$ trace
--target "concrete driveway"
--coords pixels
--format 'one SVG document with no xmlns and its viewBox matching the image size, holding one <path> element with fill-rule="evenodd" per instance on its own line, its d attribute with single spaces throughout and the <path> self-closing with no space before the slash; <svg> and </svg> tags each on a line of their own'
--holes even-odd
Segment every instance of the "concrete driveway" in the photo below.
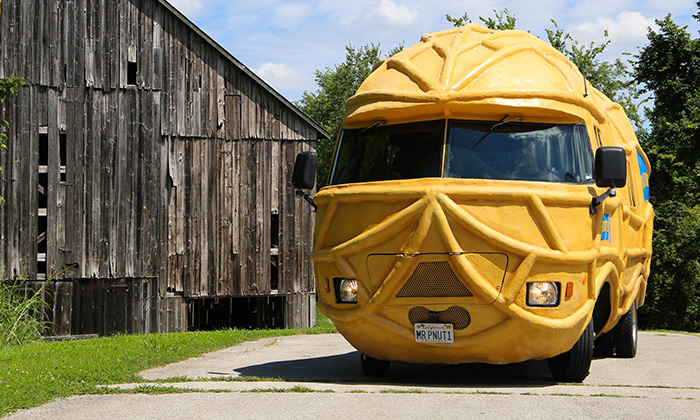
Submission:
<svg viewBox="0 0 700 420">
<path fill-rule="evenodd" d="M 546 362 L 532 362 L 498 366 L 477 364 L 448 366 L 393 364 L 388 376 L 377 379 L 364 377 L 360 371 L 359 354 L 339 335 L 296 336 L 268 339 L 247 343 L 142 373 L 145 380 L 184 378 L 195 380 L 155 385 L 205 391 L 159 395 L 133 394 L 72 397 L 13 414 L 10 419 L 72 419 L 95 418 L 182 419 L 198 418 L 215 419 L 404 419 L 408 418 L 433 419 L 515 418 L 522 419 L 700 419 L 700 336 L 694 335 L 640 332 L 638 357 L 631 359 L 594 359 L 590 374 L 582 385 L 557 385 L 550 377 Z M 125 384 L 117 387 L 130 388 L 140 384 Z"/>
</svg>

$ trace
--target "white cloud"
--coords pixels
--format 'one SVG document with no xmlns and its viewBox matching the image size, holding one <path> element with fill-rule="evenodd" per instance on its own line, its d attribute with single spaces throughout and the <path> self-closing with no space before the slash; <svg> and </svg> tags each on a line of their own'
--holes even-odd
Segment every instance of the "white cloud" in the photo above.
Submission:
<svg viewBox="0 0 700 420">
<path fill-rule="evenodd" d="M 643 45 L 646 41 L 647 28 L 656 26 L 653 19 L 644 17 L 641 12 L 623 11 L 613 19 L 605 17 L 599 17 L 594 21 L 575 24 L 570 27 L 570 32 L 575 39 L 595 41 L 599 42 L 603 40 L 603 34 L 606 28 L 609 32 L 610 39 L 617 43 L 632 44 Z"/>
<path fill-rule="evenodd" d="M 420 22 L 420 11 L 416 8 L 407 6 L 404 4 L 398 4 L 391 0 L 381 0 L 378 7 L 369 14 L 369 20 L 373 21 L 377 24 L 393 27 L 408 27 L 416 25 Z"/>
<path fill-rule="evenodd" d="M 260 77 L 277 90 L 294 89 L 298 89 L 302 82 L 306 82 L 302 73 L 283 63 L 267 62 L 258 67 L 255 71 Z"/>
<path fill-rule="evenodd" d="M 198 0 L 169 0 L 169 3 L 185 15 L 189 17 L 196 15 L 202 10 L 203 6 L 202 1 Z"/>
</svg>

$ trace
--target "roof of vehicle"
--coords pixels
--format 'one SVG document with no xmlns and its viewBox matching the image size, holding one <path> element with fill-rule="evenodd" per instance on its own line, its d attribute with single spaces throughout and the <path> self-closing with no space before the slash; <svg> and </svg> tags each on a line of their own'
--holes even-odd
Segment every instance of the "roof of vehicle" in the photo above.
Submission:
<svg viewBox="0 0 700 420">
<path fill-rule="evenodd" d="M 354 95 L 347 101 L 345 127 L 359 127 L 378 120 L 394 123 L 441 118 L 467 116 L 471 118 L 500 119 L 507 114 L 524 116 L 533 121 L 541 120 L 584 121 L 591 116 L 602 123 L 613 114 L 620 114 L 629 122 L 620 107 L 590 85 L 572 62 L 548 43 L 526 32 L 518 30 L 496 31 L 477 24 L 470 24 L 465 26 L 422 36 L 420 42 L 376 64 L 374 70 Z"/>
</svg>

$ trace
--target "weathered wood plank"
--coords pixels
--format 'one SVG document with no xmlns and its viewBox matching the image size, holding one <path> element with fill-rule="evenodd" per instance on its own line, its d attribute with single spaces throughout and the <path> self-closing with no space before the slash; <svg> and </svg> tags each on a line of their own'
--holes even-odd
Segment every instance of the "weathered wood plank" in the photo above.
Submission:
<svg viewBox="0 0 700 420">
<path fill-rule="evenodd" d="M 232 234 L 233 229 L 231 217 L 231 204 L 233 192 L 232 177 L 232 143 L 220 140 L 218 142 L 219 147 L 217 163 L 218 175 L 217 190 L 218 207 L 216 212 L 218 217 L 218 223 L 217 238 L 215 246 L 218 251 L 215 264 L 218 272 L 216 277 L 217 281 L 215 285 L 214 295 L 225 295 L 227 287 L 229 289 L 232 279 L 232 268 L 233 258 L 231 250 Z"/>
<path fill-rule="evenodd" d="M 151 84 L 153 90 L 162 90 L 164 85 L 163 83 L 164 71 L 164 58 L 163 43 L 164 39 L 163 26 L 162 27 L 164 8 L 159 4 L 155 4 L 153 10 L 153 35 L 152 39 L 153 47 L 153 77 Z"/>
<path fill-rule="evenodd" d="M 125 94 L 126 90 L 119 92 L 117 131 L 115 157 L 115 167 L 113 187 L 116 193 L 115 208 L 114 206 L 115 216 L 112 221 L 113 227 L 112 231 L 117 246 L 112 249 L 112 257 L 116 262 L 116 269 L 113 275 L 118 276 L 124 276 L 127 271 L 127 250 L 129 245 L 128 228 L 129 221 L 127 218 L 129 213 L 131 194 L 130 188 L 131 184 L 130 179 L 129 144 L 128 131 L 129 111 L 128 99 Z"/>
<path fill-rule="evenodd" d="M 167 277 L 167 289 L 174 288 L 177 282 L 176 277 L 181 270 L 177 260 L 178 252 L 178 243 L 179 233 L 177 228 L 178 224 L 178 190 L 180 187 L 180 169 L 179 158 L 176 149 L 177 142 L 172 138 L 167 138 L 167 145 L 166 152 L 168 156 L 168 163 L 167 167 L 168 175 L 166 182 L 164 185 L 167 189 L 167 194 L 168 206 L 166 210 L 168 218 L 167 259 L 168 268 Z M 164 294 L 167 290 L 160 290 L 160 294 Z"/>
<path fill-rule="evenodd" d="M 106 278 L 111 277 L 117 273 L 117 256 L 120 251 L 119 234 L 118 204 L 119 200 L 118 181 L 119 172 L 118 168 L 119 160 L 118 147 L 120 143 L 119 138 L 119 91 L 113 90 L 105 94 L 105 109 L 109 110 L 104 117 L 104 139 L 101 145 L 102 149 L 102 177 L 101 200 L 103 222 L 101 228 L 102 243 L 98 254 L 100 261 L 100 278 Z"/>
<path fill-rule="evenodd" d="M 259 230 L 258 239 L 260 245 L 260 249 L 258 265 L 258 275 L 263 286 L 262 291 L 263 294 L 269 294 L 271 289 L 271 216 L 271 171 L 270 167 L 272 163 L 271 150 L 272 152 L 271 141 L 266 139 L 260 142 L 260 151 L 262 155 L 257 164 L 256 170 L 260 175 L 257 194 L 257 204 L 259 208 L 257 213 Z"/>
<path fill-rule="evenodd" d="M 161 92 L 154 92 L 154 111 L 157 115 L 154 124 L 156 131 L 153 136 L 157 138 L 153 146 L 155 154 L 159 156 L 159 187 L 158 201 L 159 233 L 157 241 L 159 253 L 156 262 L 158 266 L 157 276 L 150 286 L 149 291 L 156 294 L 165 293 L 165 289 L 169 280 L 168 263 L 168 259 L 171 251 L 170 244 L 170 216 L 169 211 L 171 188 L 170 189 L 169 168 L 169 144 L 167 138 L 164 137 L 160 129 L 163 126 L 160 120 L 162 107 L 162 98 L 163 96 Z M 157 326 L 157 319 L 155 315 L 149 319 L 151 323 L 147 330 L 150 331 Z M 153 314 L 157 314 L 157 305 L 150 303 Z"/>
<path fill-rule="evenodd" d="M 126 176 L 124 180 L 125 196 L 127 197 L 127 201 L 124 206 L 124 225 L 126 240 L 126 247 L 122 252 L 126 251 L 126 262 L 125 271 L 123 277 L 131 278 L 135 276 L 139 268 L 138 248 L 136 243 L 137 239 L 137 226 L 136 209 L 138 205 L 138 170 L 141 158 L 139 155 L 139 123 L 138 119 L 139 111 L 139 103 L 137 99 L 138 90 L 134 87 L 125 90 L 124 95 L 125 103 L 127 119 L 126 122 L 126 140 L 127 138 L 126 153 L 127 158 L 126 165 Z"/>
<path fill-rule="evenodd" d="M 203 248 L 202 279 L 200 290 L 203 295 L 210 296 L 215 295 L 216 291 L 216 280 L 217 280 L 215 263 L 216 247 L 216 241 L 215 237 L 218 226 L 217 222 L 218 218 L 216 213 L 217 207 L 216 184 L 218 176 L 216 170 L 216 160 L 218 153 L 218 141 L 214 139 L 204 140 L 206 150 L 202 164 L 206 166 L 206 176 L 202 178 L 206 185 L 206 190 L 203 189 L 203 202 L 206 206 L 203 209 L 204 218 L 206 222 L 203 228 L 202 234 L 204 242 Z"/>
<path fill-rule="evenodd" d="M 271 150 L 270 152 L 269 171 L 270 175 L 269 178 L 271 183 L 269 188 L 270 206 L 270 212 L 273 214 L 279 214 L 279 204 L 281 189 L 280 181 L 281 177 L 280 172 L 282 168 L 281 155 L 281 149 L 283 142 L 279 141 L 270 141 Z"/>
<path fill-rule="evenodd" d="M 157 275 L 157 263 L 159 259 L 158 237 L 160 233 L 159 224 L 159 194 L 153 194 L 160 189 L 160 149 L 159 144 L 160 138 L 159 133 L 160 123 L 157 119 L 159 105 L 153 92 L 144 91 L 141 95 L 141 104 L 140 109 L 141 113 L 140 136 L 140 153 L 142 161 L 140 167 L 140 179 L 138 183 L 138 192 L 141 204 L 137 208 L 137 214 L 141 220 L 138 227 L 139 233 L 139 249 L 141 268 L 138 274 L 141 277 L 153 277 Z"/>
<path fill-rule="evenodd" d="M 117 86 L 120 88 L 124 88 L 127 86 L 128 50 L 130 46 L 129 20 L 131 8 L 131 5 L 129 1 L 121 1 L 119 2 L 115 2 L 118 6 L 117 16 L 118 20 L 118 26 L 119 30 L 117 40 L 119 46 L 118 51 L 118 73 Z"/>
<path fill-rule="evenodd" d="M 33 118 L 38 112 L 38 100 L 36 96 L 37 88 L 33 87 L 27 87 L 20 90 L 20 93 L 23 97 L 24 106 L 21 108 L 20 137 L 26 144 L 22 147 L 21 162 L 22 183 L 27 183 L 31 187 L 21 192 L 20 211 L 20 248 L 19 253 L 25 261 L 26 267 L 23 275 L 30 279 L 37 279 L 37 224 L 38 218 L 37 214 L 38 162 L 38 121 Z"/>
<path fill-rule="evenodd" d="M 66 124 L 65 147 L 66 151 L 65 200 L 65 246 L 64 250 L 66 263 L 73 267 L 73 272 L 80 273 L 81 268 L 76 266 L 82 261 L 81 247 L 84 231 L 83 218 L 82 214 L 84 194 L 83 173 L 84 158 L 83 149 L 83 124 L 85 97 L 85 92 L 83 88 L 68 87 L 66 91 Z"/>
<path fill-rule="evenodd" d="M 151 89 L 153 85 L 153 78 L 154 70 L 153 59 L 154 55 L 153 34 L 154 29 L 153 24 L 154 8 L 160 7 L 157 2 L 149 1 L 142 1 L 137 11 L 138 23 L 138 37 L 137 41 L 138 55 L 138 85 L 143 88 Z"/>
<path fill-rule="evenodd" d="M 188 184 L 190 188 L 192 200 L 187 217 L 189 224 L 188 231 L 192 246 L 188 254 L 190 265 L 189 275 L 186 279 L 186 288 L 188 296 L 201 296 L 201 267 L 203 260 L 202 255 L 204 251 L 205 253 L 201 226 L 206 223 L 206 216 L 203 210 L 205 207 L 204 198 L 202 194 L 202 179 L 206 169 L 202 166 L 203 142 L 190 140 L 189 142 L 190 172 L 188 179 Z"/>
<path fill-rule="evenodd" d="M 100 181 L 101 169 L 101 135 L 102 131 L 101 92 L 89 89 L 86 91 L 85 142 L 84 150 L 85 154 L 85 210 L 86 216 L 85 237 L 81 244 L 84 255 L 97 255 L 99 250 L 101 218 L 100 193 L 101 185 Z M 97 277 L 99 271 L 97 258 L 90 258 L 84 263 L 83 277 Z"/>
<path fill-rule="evenodd" d="M 32 49 L 34 41 L 34 2 L 24 2 L 19 6 L 21 7 L 20 40 L 20 57 L 19 55 L 20 64 L 19 68 L 21 72 L 26 75 L 27 79 L 35 82 L 33 71 L 33 49 Z"/>
<path fill-rule="evenodd" d="M 55 283 L 55 291 L 53 308 L 53 323 L 52 334 L 56 336 L 69 335 L 71 334 L 71 319 L 73 308 L 73 283 L 69 281 L 59 281 Z"/>
<path fill-rule="evenodd" d="M 153 90 L 161 90 L 163 87 L 163 68 L 164 56 L 163 49 L 159 47 L 155 47 L 153 50 L 153 60 L 152 85 Z"/>
<path fill-rule="evenodd" d="M 90 28 L 88 36 L 91 41 L 90 44 L 92 57 L 90 57 L 92 61 L 91 64 L 94 72 L 92 82 L 95 88 L 100 89 L 104 89 L 104 67 L 103 60 L 106 47 L 105 38 L 105 17 L 104 12 L 106 9 L 105 4 L 105 0 L 93 0 L 88 6 L 88 27 Z M 88 73 L 86 70 L 86 80 Z"/>
<path fill-rule="evenodd" d="M 4 5 L 0 2 L 0 16 L 4 17 L 0 21 L 0 45 L 4 45 L 10 41 L 10 48 L 7 47 L 0 49 L 0 78 L 8 77 L 6 72 L 9 71 L 12 61 L 8 58 L 12 56 L 7 54 L 10 52 L 8 51 L 14 43 L 12 41 L 12 35 L 14 35 L 14 25 L 12 17 L 13 13 L 13 9 L 7 1 L 6 1 Z M 2 257 L 0 257 L 0 262 L 2 261 Z M 1 186 L 0 191 L 2 191 Z"/>
<path fill-rule="evenodd" d="M 104 55 L 102 70 L 103 81 L 102 82 L 103 90 L 112 90 L 117 89 L 120 85 L 121 54 L 120 49 L 120 2 L 105 0 L 104 7 L 105 32 L 104 37 L 104 46 L 102 52 Z"/>
<path fill-rule="evenodd" d="M 241 266 L 240 281 L 240 293 L 244 296 L 248 296 L 255 293 L 256 284 L 254 275 L 255 263 L 254 223 L 254 197 L 255 173 L 251 170 L 254 160 L 252 142 L 248 141 L 239 142 L 240 151 L 239 155 L 241 168 L 240 170 L 239 217 L 239 233 L 240 237 L 239 250 Z"/>
<path fill-rule="evenodd" d="M 228 125 L 228 121 L 226 118 L 226 101 L 225 97 L 226 93 L 226 82 L 224 77 L 225 73 L 225 64 L 223 58 L 219 57 L 216 62 L 216 75 L 213 83 L 215 91 L 216 109 L 216 136 L 219 138 L 225 138 L 228 140 L 232 140 L 227 135 Z"/>
<path fill-rule="evenodd" d="M 39 2 L 36 6 L 35 27 L 34 62 L 34 70 L 38 83 L 42 86 L 48 86 L 50 83 L 49 63 L 52 52 L 47 49 L 47 41 L 49 26 L 48 17 L 48 10 L 49 4 L 45 2 Z"/>
<path fill-rule="evenodd" d="M 175 89 L 171 92 L 176 99 L 175 102 L 176 107 L 174 116 L 176 123 L 176 132 L 179 137 L 187 136 L 187 125 L 186 127 L 188 106 L 187 99 L 188 90 L 187 82 L 190 69 L 187 59 L 188 50 L 179 42 L 174 45 L 176 55 L 174 58 L 176 63 L 173 74 L 175 81 Z M 176 25 L 176 37 L 180 38 L 186 33 L 182 25 Z"/>
<path fill-rule="evenodd" d="M 50 81 L 48 86 L 57 87 L 65 80 L 65 69 L 63 62 L 60 58 L 64 56 L 64 47 L 65 43 L 63 40 L 64 32 L 61 24 L 62 20 L 59 16 L 59 2 L 46 2 L 48 17 L 48 43 L 46 51 L 51 58 L 48 64 Z"/>
<path fill-rule="evenodd" d="M 75 4 L 75 16 L 74 24 L 76 25 L 75 36 L 71 47 L 76 49 L 75 57 L 76 59 L 75 73 L 73 75 L 72 86 L 84 86 L 85 82 L 86 54 L 86 39 L 85 35 L 86 27 L 87 7 L 86 0 L 73 0 Z"/>
</svg>

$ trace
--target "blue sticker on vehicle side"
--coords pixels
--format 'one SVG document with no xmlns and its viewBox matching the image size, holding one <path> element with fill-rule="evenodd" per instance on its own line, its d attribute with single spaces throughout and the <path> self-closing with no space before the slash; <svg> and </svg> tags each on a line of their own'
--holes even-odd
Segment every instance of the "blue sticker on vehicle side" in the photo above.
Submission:
<svg viewBox="0 0 700 420">
<path fill-rule="evenodd" d="M 643 158 L 639 152 L 637 155 L 643 192 L 644 197 L 645 201 L 649 201 L 650 194 L 649 185 L 649 175 L 647 166 Z"/>
<path fill-rule="evenodd" d="M 611 243 L 612 243 L 611 238 L 611 226 L 610 217 L 608 214 L 604 214 L 603 217 L 602 227 L 601 232 L 601 241 L 607 241 Z"/>
</svg>

